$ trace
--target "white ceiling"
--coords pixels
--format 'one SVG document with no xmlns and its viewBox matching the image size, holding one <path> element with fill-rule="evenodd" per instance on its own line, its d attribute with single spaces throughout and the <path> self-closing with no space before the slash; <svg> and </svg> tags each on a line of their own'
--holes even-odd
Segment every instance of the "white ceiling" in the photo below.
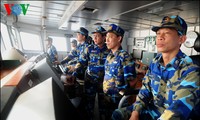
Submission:
<svg viewBox="0 0 200 120">
<path fill-rule="evenodd" d="M 26 16 L 22 14 L 18 16 L 18 22 L 20 23 L 31 24 L 43 27 L 57 29 L 60 27 L 60 23 L 68 21 L 69 24 L 61 26 L 65 29 L 70 30 L 71 23 L 78 23 L 83 26 L 89 29 L 93 29 L 97 25 L 107 26 L 109 24 L 114 23 L 119 25 L 126 30 L 135 29 L 149 29 L 153 25 L 158 25 L 163 16 L 168 15 L 179 15 L 185 19 L 189 26 L 199 25 L 199 1 L 160 1 L 156 0 L 152 1 L 87 1 L 76 10 L 71 12 L 70 20 L 66 18 L 66 14 L 67 16 L 66 10 L 73 9 L 72 3 L 73 4 L 78 1 L 59 1 L 55 0 L 37 1 L 15 1 L 1 1 L 1 16 L 5 16 L 6 14 L 3 4 L 8 3 L 12 3 L 17 4 L 21 3 L 26 4 L 30 4 Z M 60 20 L 64 18 L 64 21 Z M 94 9 L 95 11 L 90 10 Z"/>
</svg>

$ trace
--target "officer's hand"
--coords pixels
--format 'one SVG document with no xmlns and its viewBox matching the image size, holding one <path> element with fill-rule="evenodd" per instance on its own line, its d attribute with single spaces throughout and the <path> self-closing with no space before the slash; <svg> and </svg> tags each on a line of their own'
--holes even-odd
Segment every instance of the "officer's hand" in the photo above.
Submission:
<svg viewBox="0 0 200 120">
<path fill-rule="evenodd" d="M 74 85 L 76 78 L 75 77 L 71 75 L 67 75 L 66 80 L 67 81 L 66 85 Z"/>
<path fill-rule="evenodd" d="M 75 66 L 70 66 L 69 69 L 68 73 L 69 72 L 74 72 L 75 68 Z"/>
<path fill-rule="evenodd" d="M 119 94 L 123 96 L 125 91 L 126 90 L 123 90 L 119 91 Z"/>
<path fill-rule="evenodd" d="M 70 75 L 62 75 L 61 79 L 64 85 L 74 85 L 76 78 L 74 76 Z"/>
<path fill-rule="evenodd" d="M 139 113 L 137 111 L 133 111 L 131 114 L 131 116 L 129 120 L 139 120 Z"/>
</svg>

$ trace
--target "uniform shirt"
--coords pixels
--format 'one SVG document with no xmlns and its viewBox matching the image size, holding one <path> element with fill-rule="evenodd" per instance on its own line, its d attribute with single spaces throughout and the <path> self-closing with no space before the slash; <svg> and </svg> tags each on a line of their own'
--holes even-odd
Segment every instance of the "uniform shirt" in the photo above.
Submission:
<svg viewBox="0 0 200 120">
<path fill-rule="evenodd" d="M 71 65 L 76 64 L 81 53 L 81 51 L 82 53 L 84 49 L 88 47 L 88 45 L 85 41 L 84 43 L 78 45 L 74 52 L 73 51 L 74 55 L 75 56 L 71 56 L 72 59 L 68 61 L 68 65 Z"/>
<path fill-rule="evenodd" d="M 161 54 L 157 55 L 150 65 L 146 75 L 145 76 L 143 81 L 143 85 L 139 93 L 136 101 L 133 107 L 135 110 L 139 111 L 150 102 L 146 100 L 151 100 L 152 97 L 153 98 L 152 103 L 155 108 L 150 110 L 147 110 L 154 116 L 153 120 L 154 119 L 160 118 L 160 120 L 179 119 L 183 120 L 187 119 L 195 105 L 200 101 L 200 94 L 199 78 L 200 80 L 199 71 L 199 67 L 193 64 L 192 59 L 187 56 L 181 51 L 179 51 L 175 58 L 174 58 L 165 66 L 163 66 L 163 61 L 162 56 Z M 150 97 L 152 94 L 151 98 Z"/>
<path fill-rule="evenodd" d="M 104 65 L 106 58 L 110 51 L 110 50 L 107 49 L 106 44 L 104 44 L 102 48 L 99 48 L 97 45 L 93 44 L 91 45 L 90 45 L 83 51 L 85 52 L 82 52 L 79 58 L 79 60 L 78 65 L 77 63 L 75 67 L 76 71 L 74 73 L 75 76 L 77 71 L 78 72 L 84 67 L 82 66 L 87 66 L 87 70 L 86 71 L 88 75 L 89 75 L 91 80 L 103 79 L 104 73 Z"/>
<path fill-rule="evenodd" d="M 103 84 L 103 89 L 104 93 L 105 93 L 113 97 L 115 97 L 115 95 L 118 95 L 119 91 L 126 88 L 129 80 L 133 80 L 133 79 L 136 75 L 134 62 L 132 60 L 130 55 L 126 51 L 122 50 L 122 47 L 121 47 L 113 54 L 111 50 L 110 54 L 107 57 L 105 64 L 105 74 Z"/>
<path fill-rule="evenodd" d="M 48 53 L 50 57 L 50 61 L 53 62 L 54 62 L 58 59 L 55 57 L 57 55 L 57 51 L 55 47 L 56 46 L 50 45 L 52 46 L 48 47 L 47 52 Z"/>
<path fill-rule="evenodd" d="M 65 58 L 63 58 L 65 59 L 61 61 L 61 65 L 62 64 L 68 63 L 68 62 L 76 57 L 78 57 L 77 50 L 76 49 L 78 48 L 71 50 L 67 57 Z"/>
</svg>

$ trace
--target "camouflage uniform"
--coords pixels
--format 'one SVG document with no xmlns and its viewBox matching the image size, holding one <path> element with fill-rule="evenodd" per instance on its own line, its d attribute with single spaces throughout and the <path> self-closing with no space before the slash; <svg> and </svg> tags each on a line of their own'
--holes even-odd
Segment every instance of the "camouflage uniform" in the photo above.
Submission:
<svg viewBox="0 0 200 120">
<path fill-rule="evenodd" d="M 88 47 L 88 45 L 85 41 L 83 44 L 79 44 L 75 50 L 75 52 L 74 50 L 75 56 L 72 56 L 68 57 L 68 58 L 72 57 L 70 58 L 74 58 L 67 62 L 69 63 L 66 65 L 69 65 L 65 68 L 68 75 L 74 74 L 72 72 L 68 72 L 69 68 L 68 67 L 72 65 L 73 67 L 78 61 L 78 56 L 80 56 L 81 52 L 83 52 L 84 49 Z M 67 86 L 65 87 L 67 94 L 70 94 L 67 96 L 73 97 L 71 98 L 75 97 L 76 93 L 75 95 L 75 85 L 70 86 L 72 87 Z M 86 69 L 85 65 L 79 72 L 76 76 L 78 78 L 82 80 L 84 79 L 84 74 Z M 64 79 L 63 83 L 65 81 Z M 66 59 L 68 60 L 70 59 Z"/>
<path fill-rule="evenodd" d="M 77 49 L 72 50 L 69 54 L 67 58 L 62 61 L 61 60 L 61 64 L 63 64 L 67 63 L 67 65 L 75 65 L 77 63 L 78 57 L 79 57 L 81 52 L 90 44 L 87 43 L 88 31 L 88 30 L 83 27 L 79 27 L 81 28 L 77 31 L 76 32 L 76 33 L 80 33 L 81 35 L 85 36 L 85 42 L 81 44 L 80 44 L 75 48 Z M 72 43 L 76 45 L 78 43 L 76 42 L 78 41 L 74 40 L 70 43 Z"/>
<path fill-rule="evenodd" d="M 71 65 L 71 63 L 69 63 L 68 62 L 77 57 L 78 57 L 77 48 L 72 50 L 71 50 L 69 54 L 65 59 L 61 61 L 61 64 L 63 64 L 67 63 L 69 65 Z"/>
<path fill-rule="evenodd" d="M 103 84 L 103 90 L 105 94 L 104 98 L 105 102 L 106 113 L 107 113 L 109 117 L 114 109 L 116 109 L 119 102 L 122 96 L 118 92 L 128 87 L 128 81 L 132 80 L 136 77 L 135 66 L 133 61 L 132 60 L 130 55 L 120 47 L 114 54 L 111 51 L 110 53 L 107 57 L 105 64 L 105 74 Z"/>
<path fill-rule="evenodd" d="M 93 44 L 91 45 L 90 45 L 80 54 L 79 61 L 76 65 L 75 67 L 75 71 L 73 74 L 75 77 L 81 71 L 84 66 L 87 66 L 87 68 L 85 76 L 85 85 L 86 103 L 86 109 L 88 112 L 90 117 L 91 116 L 93 115 L 94 108 L 94 105 L 96 93 L 102 94 L 102 86 L 104 74 L 104 65 L 106 58 L 110 51 L 110 50 L 107 49 L 106 44 L 103 45 L 103 48 L 99 48 L 97 45 Z M 101 105 L 98 106 L 101 107 Z"/>
<path fill-rule="evenodd" d="M 56 49 L 55 46 L 51 45 L 47 50 L 47 54 L 48 53 L 50 57 L 50 61 L 53 62 L 55 62 L 57 59 L 55 56 L 58 54 Z"/>
<path fill-rule="evenodd" d="M 162 54 L 157 55 L 150 65 L 147 73 L 144 78 L 142 87 L 138 95 L 135 103 L 131 106 L 124 108 L 115 110 L 113 114 L 112 119 L 117 120 L 125 120 L 129 119 L 132 111 L 134 110 L 139 111 L 140 115 L 140 119 L 145 119 L 143 120 L 150 119 L 157 120 L 155 119 L 164 120 L 177 120 L 175 119 L 187 120 L 191 114 L 191 113 L 195 112 L 194 107 L 199 104 L 200 98 L 200 85 L 199 81 L 200 77 L 199 71 L 199 67 L 193 64 L 192 59 L 180 51 L 173 60 L 164 67 L 162 63 L 163 63 Z M 196 112 L 199 113 L 200 111 Z"/>
<path fill-rule="evenodd" d="M 82 53 L 84 49 L 88 47 L 88 45 L 85 41 L 83 44 L 79 44 L 75 50 L 74 52 L 73 50 L 73 53 L 74 57 L 71 56 L 72 59 L 68 62 L 69 65 L 76 64 L 80 55 L 81 55 L 81 51 Z"/>
<path fill-rule="evenodd" d="M 69 61 L 67 65 L 74 65 L 78 62 L 79 58 L 79 57 L 84 50 L 85 49 L 89 46 L 88 45 L 85 41 L 83 44 L 79 44 L 76 49 L 77 50 L 73 52 L 77 55 L 75 56 L 74 57 L 74 58 Z M 86 67 L 82 67 L 84 68 L 82 69 L 78 72 L 80 73 L 75 76 L 78 77 L 80 79 L 84 79 L 84 75 Z"/>
</svg>

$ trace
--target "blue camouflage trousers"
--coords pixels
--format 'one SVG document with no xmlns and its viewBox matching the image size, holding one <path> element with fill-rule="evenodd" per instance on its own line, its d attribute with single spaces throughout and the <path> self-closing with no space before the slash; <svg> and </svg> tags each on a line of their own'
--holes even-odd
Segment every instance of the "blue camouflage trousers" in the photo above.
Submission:
<svg viewBox="0 0 200 120">
<path fill-rule="evenodd" d="M 85 76 L 85 85 L 84 83 L 85 89 L 85 108 L 87 112 L 88 120 L 93 120 L 94 116 L 94 111 L 93 113 L 94 109 L 95 102 L 96 92 L 98 95 L 98 99 L 99 113 L 102 109 L 102 104 L 101 106 L 102 101 L 101 97 L 103 93 L 102 82 L 103 78 L 101 79 L 97 79 L 93 78 L 87 74 Z"/>
</svg>

